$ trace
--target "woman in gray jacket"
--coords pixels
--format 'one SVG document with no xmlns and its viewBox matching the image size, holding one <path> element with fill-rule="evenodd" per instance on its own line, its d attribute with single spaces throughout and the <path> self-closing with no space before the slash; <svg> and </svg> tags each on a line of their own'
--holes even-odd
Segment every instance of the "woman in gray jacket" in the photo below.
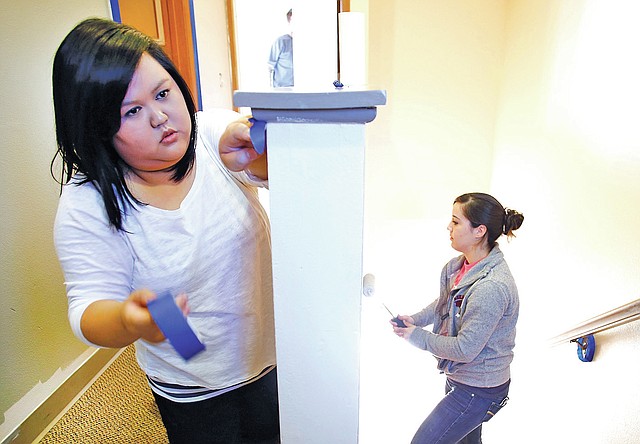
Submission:
<svg viewBox="0 0 640 444">
<path fill-rule="evenodd" d="M 502 235 L 513 237 L 513 231 L 521 226 L 524 216 L 514 210 L 506 209 L 492 196 L 482 193 L 469 193 L 456 198 L 453 205 L 452 219 L 448 227 L 452 247 L 463 254 L 448 262 L 442 270 L 440 297 L 421 311 L 410 316 L 402 315 L 391 321 L 395 333 L 417 347 L 432 353 L 438 361 L 438 369 L 447 375 L 446 395 L 421 425 L 412 440 L 412 444 L 481 443 L 482 423 L 492 418 L 506 403 L 510 380 L 510 364 L 512 360 L 519 306 L 517 287 L 496 240 Z M 419 327 L 433 326 L 432 333 Z"/>
</svg>

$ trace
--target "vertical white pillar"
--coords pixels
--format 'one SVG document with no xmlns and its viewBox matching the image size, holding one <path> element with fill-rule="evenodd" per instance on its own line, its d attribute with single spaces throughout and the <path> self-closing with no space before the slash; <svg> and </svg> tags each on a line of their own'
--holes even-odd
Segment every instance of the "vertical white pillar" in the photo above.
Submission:
<svg viewBox="0 0 640 444">
<path fill-rule="evenodd" d="M 270 211 L 272 234 L 275 316 L 281 429 L 282 444 L 353 444 L 358 442 L 359 394 L 359 355 L 364 191 L 364 124 L 375 118 L 376 106 L 386 103 L 385 91 L 335 91 L 324 93 L 277 92 L 235 92 L 235 106 L 251 107 L 254 118 L 267 121 L 267 140 L 269 161 Z"/>
</svg>

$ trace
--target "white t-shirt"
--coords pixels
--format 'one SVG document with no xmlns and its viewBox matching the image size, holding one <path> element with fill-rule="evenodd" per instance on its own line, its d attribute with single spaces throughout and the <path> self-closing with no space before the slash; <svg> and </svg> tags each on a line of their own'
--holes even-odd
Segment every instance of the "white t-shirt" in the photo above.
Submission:
<svg viewBox="0 0 640 444">
<path fill-rule="evenodd" d="M 88 343 L 80 328 L 80 319 L 87 306 L 99 299 L 125 300 L 133 290 L 147 288 L 157 293 L 187 294 L 190 312 L 188 317 L 207 349 L 186 362 L 167 341 L 155 345 L 139 339 L 136 343 L 138 362 L 148 376 L 162 382 L 215 389 L 225 388 L 248 380 L 275 363 L 275 351 L 270 236 L 268 218 L 259 202 L 256 186 L 265 186 L 243 173 L 230 173 L 219 159 L 218 142 L 228 123 L 239 115 L 226 109 L 197 114 L 198 132 L 194 183 L 178 210 L 165 210 L 150 206 L 137 205 L 123 217 L 123 232 L 110 227 L 101 196 L 92 184 L 64 186 L 54 226 L 55 247 L 64 272 L 69 304 L 69 318 L 72 329 L 79 338 Z"/>
</svg>

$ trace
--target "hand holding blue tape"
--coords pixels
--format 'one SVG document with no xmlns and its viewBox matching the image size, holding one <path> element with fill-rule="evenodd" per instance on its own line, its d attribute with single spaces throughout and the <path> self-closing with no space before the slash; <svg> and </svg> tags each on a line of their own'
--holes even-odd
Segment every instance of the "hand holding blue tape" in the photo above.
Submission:
<svg viewBox="0 0 640 444">
<path fill-rule="evenodd" d="M 195 332 L 189 324 L 172 296 L 168 293 L 164 293 L 154 300 L 149 302 L 147 307 L 155 322 L 177 352 L 187 361 L 197 354 L 205 349 L 205 345 L 200 341 Z"/>
<path fill-rule="evenodd" d="M 255 151 L 259 154 L 264 154 L 266 147 L 266 122 L 251 117 L 247 120 L 253 124 L 250 128 L 250 137 L 252 142 L 254 146 Z"/>
</svg>

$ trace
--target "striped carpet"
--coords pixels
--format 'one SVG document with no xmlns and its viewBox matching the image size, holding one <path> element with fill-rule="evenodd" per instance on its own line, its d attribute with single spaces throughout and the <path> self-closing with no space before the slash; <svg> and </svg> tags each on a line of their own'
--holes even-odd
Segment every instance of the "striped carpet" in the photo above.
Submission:
<svg viewBox="0 0 640 444">
<path fill-rule="evenodd" d="M 41 440 L 40 444 L 93 444 L 97 443 L 130 444 L 164 444 L 169 442 L 156 405 L 143 373 L 139 368 L 135 359 L 135 348 L 129 345 L 122 353 L 48 432 Z"/>
</svg>

